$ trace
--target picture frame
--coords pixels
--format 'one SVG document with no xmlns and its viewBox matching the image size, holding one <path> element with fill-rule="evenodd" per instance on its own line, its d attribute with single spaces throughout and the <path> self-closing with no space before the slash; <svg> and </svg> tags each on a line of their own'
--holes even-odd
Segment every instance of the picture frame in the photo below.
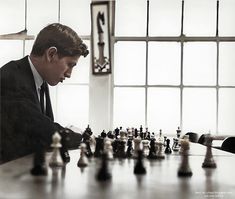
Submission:
<svg viewBox="0 0 235 199">
<path fill-rule="evenodd" d="M 103 1 L 99 2 L 92 2 L 91 5 L 91 37 L 92 47 L 91 51 L 92 61 L 92 73 L 95 75 L 99 75 L 110 74 L 111 72 L 111 62 L 110 41 L 110 37 L 109 16 L 109 2 L 107 1 Z"/>
</svg>

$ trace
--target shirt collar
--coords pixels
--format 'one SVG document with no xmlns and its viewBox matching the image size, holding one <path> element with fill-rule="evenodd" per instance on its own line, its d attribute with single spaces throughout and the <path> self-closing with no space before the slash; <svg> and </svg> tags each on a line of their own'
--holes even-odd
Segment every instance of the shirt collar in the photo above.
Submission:
<svg viewBox="0 0 235 199">
<path fill-rule="evenodd" d="M 30 58 L 30 56 L 28 56 L 29 63 L 32 71 L 35 83 L 37 90 L 40 89 L 41 86 L 43 82 L 43 79 L 38 72 L 32 62 Z"/>
</svg>

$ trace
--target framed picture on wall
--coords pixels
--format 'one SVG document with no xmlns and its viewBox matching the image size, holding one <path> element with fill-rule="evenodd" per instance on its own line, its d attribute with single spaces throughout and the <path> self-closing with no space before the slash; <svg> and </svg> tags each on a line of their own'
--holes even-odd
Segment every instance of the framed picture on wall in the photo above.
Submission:
<svg viewBox="0 0 235 199">
<path fill-rule="evenodd" d="M 91 5 L 91 22 L 92 26 L 91 31 L 91 36 L 92 48 L 91 52 L 92 58 L 92 71 L 94 75 L 100 75 L 107 74 L 111 73 L 110 44 L 110 40 L 109 19 L 109 4 L 106 0 L 101 2 L 93 2 Z"/>
</svg>

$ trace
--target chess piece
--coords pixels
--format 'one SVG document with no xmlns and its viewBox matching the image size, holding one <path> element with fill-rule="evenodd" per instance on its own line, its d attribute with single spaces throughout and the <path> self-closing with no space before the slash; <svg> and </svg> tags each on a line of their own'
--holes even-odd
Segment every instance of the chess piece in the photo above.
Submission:
<svg viewBox="0 0 235 199">
<path fill-rule="evenodd" d="M 133 139 L 133 133 L 131 128 L 128 128 L 127 131 L 127 135 L 128 139 Z"/>
<path fill-rule="evenodd" d="M 103 154 L 104 143 L 104 139 L 101 137 L 97 137 L 96 139 L 95 137 L 96 143 L 94 155 L 96 157 L 101 157 L 102 152 Z"/>
<path fill-rule="evenodd" d="M 105 153 L 103 153 L 102 156 L 101 168 L 99 170 L 96 176 L 96 179 L 99 181 L 103 181 L 110 180 L 112 177 L 108 169 L 108 165 L 107 154 Z"/>
<path fill-rule="evenodd" d="M 139 133 L 138 135 L 138 129 L 136 127 L 134 130 L 134 136 L 135 138 L 138 137 Z"/>
<path fill-rule="evenodd" d="M 170 139 L 168 139 L 166 140 L 166 144 L 165 153 L 167 154 L 171 154 L 172 153 L 170 145 Z"/>
<path fill-rule="evenodd" d="M 146 127 L 144 132 L 143 133 L 143 139 L 147 139 L 148 129 L 148 127 Z"/>
<path fill-rule="evenodd" d="M 124 130 L 120 130 L 120 140 L 122 141 L 126 141 L 126 134 L 127 134 Z"/>
<path fill-rule="evenodd" d="M 141 150 L 140 146 L 141 140 L 140 136 L 136 136 L 138 137 L 134 138 L 134 154 L 133 155 L 135 158 L 138 157 L 138 151 Z"/>
<path fill-rule="evenodd" d="M 167 136 L 164 136 L 164 144 L 163 144 L 165 148 L 167 145 Z"/>
<path fill-rule="evenodd" d="M 114 133 L 111 131 L 110 130 L 107 134 L 107 137 L 110 139 L 114 139 L 115 137 Z"/>
<path fill-rule="evenodd" d="M 107 159 L 109 160 L 112 160 L 113 158 L 113 151 L 112 144 L 110 140 L 106 140 L 104 146 L 104 151 L 107 155 Z"/>
<path fill-rule="evenodd" d="M 156 150 L 155 139 L 151 139 L 150 144 L 149 154 L 148 154 L 147 158 L 152 159 L 156 159 L 157 158 L 156 155 Z"/>
<path fill-rule="evenodd" d="M 142 146 L 143 156 L 146 157 L 148 156 L 149 152 L 149 141 L 145 139 L 146 140 L 142 140 Z"/>
<path fill-rule="evenodd" d="M 87 140 L 90 140 L 90 138 L 93 133 L 89 125 L 88 125 L 84 132 L 82 136 L 83 136 L 83 141 L 85 144 Z"/>
<path fill-rule="evenodd" d="M 158 142 L 160 141 L 156 142 L 157 148 L 158 150 L 157 151 L 156 158 L 159 159 L 165 159 L 165 156 L 163 152 L 163 147 L 164 143 L 162 141 Z"/>
<path fill-rule="evenodd" d="M 77 166 L 80 167 L 86 167 L 88 164 L 88 160 L 86 154 L 86 144 L 85 143 L 81 143 L 80 148 L 80 157 L 77 163 Z"/>
<path fill-rule="evenodd" d="M 70 157 L 69 153 L 67 149 L 67 143 L 68 139 L 67 141 L 68 138 L 64 136 L 62 138 L 61 136 L 61 141 L 62 147 L 60 149 L 60 154 L 64 163 L 66 163 L 70 162 Z M 65 134 L 69 133 L 69 130 L 67 129 L 65 129 Z M 64 132 L 62 131 L 60 131 L 60 134 Z"/>
<path fill-rule="evenodd" d="M 86 156 L 89 158 L 93 156 L 93 153 L 91 149 L 90 144 L 91 139 L 85 141 L 86 147 Z"/>
<path fill-rule="evenodd" d="M 132 146 L 132 139 L 129 138 L 127 142 L 127 146 L 126 157 L 127 157 L 129 158 L 133 156 L 133 150 L 134 150 Z"/>
<path fill-rule="evenodd" d="M 48 172 L 47 169 L 45 161 L 45 151 L 41 149 L 37 149 L 34 155 L 33 163 L 33 167 L 30 171 L 31 174 L 35 176 L 43 176 L 47 175 Z"/>
<path fill-rule="evenodd" d="M 143 138 L 144 140 L 144 134 L 142 124 L 140 127 L 140 134 L 139 134 L 142 140 Z"/>
<path fill-rule="evenodd" d="M 162 129 L 159 130 L 159 135 L 157 139 L 157 142 L 160 143 L 164 144 L 164 138 L 162 134 Z"/>
<path fill-rule="evenodd" d="M 173 141 L 172 150 L 176 152 L 179 151 L 180 148 L 179 143 L 179 139 L 177 138 L 173 138 Z"/>
<path fill-rule="evenodd" d="M 183 148 L 181 147 L 181 143 L 185 143 L 185 142 L 189 143 L 189 135 L 185 135 L 181 138 L 183 139 L 180 139 L 180 144 L 179 142 L 180 148 L 179 153 L 183 153 Z M 189 144 L 188 147 L 190 147 Z M 189 150 L 189 149 L 188 148 L 188 150 Z"/>
<path fill-rule="evenodd" d="M 189 141 L 186 139 L 182 139 L 181 142 L 181 151 L 182 149 L 181 158 L 181 162 L 180 166 L 178 170 L 178 176 L 181 177 L 188 177 L 192 176 L 192 172 L 190 167 L 189 164 L 188 157 L 189 145 Z"/>
<path fill-rule="evenodd" d="M 153 138 L 155 141 L 155 133 L 153 131 L 150 136 L 151 141 Z"/>
<path fill-rule="evenodd" d="M 180 138 L 181 134 L 181 130 L 179 126 L 176 131 L 177 133 L 177 138 Z"/>
<path fill-rule="evenodd" d="M 211 147 L 213 139 L 210 135 L 211 134 L 208 134 L 205 139 L 205 144 L 207 148 L 205 157 L 204 161 L 202 165 L 203 168 L 216 168 L 217 166 L 214 160 L 212 153 Z"/>
<path fill-rule="evenodd" d="M 114 130 L 115 134 L 115 138 L 118 139 L 119 137 L 119 132 L 120 132 L 119 128 L 117 128 Z"/>
<path fill-rule="evenodd" d="M 150 140 L 150 132 L 148 131 L 148 127 L 146 127 L 145 136 L 144 134 L 145 138 L 145 139 Z"/>
<path fill-rule="evenodd" d="M 103 139 L 106 138 L 107 135 L 104 129 L 101 133 L 101 136 Z"/>
<path fill-rule="evenodd" d="M 52 142 L 51 146 L 53 149 L 51 157 L 49 162 L 49 166 L 52 168 L 58 168 L 63 167 L 64 164 L 62 158 L 60 154 L 59 149 L 60 148 L 62 147 L 61 142 L 60 144 L 61 137 L 58 132 L 55 132 L 52 138 Z"/>
<path fill-rule="evenodd" d="M 121 140 L 117 140 L 117 150 L 115 156 L 117 158 L 126 158 L 125 148 L 126 142 Z"/>
<path fill-rule="evenodd" d="M 142 150 L 138 150 L 137 162 L 136 163 L 134 167 L 134 174 L 146 174 L 146 170 L 143 164 L 143 154 Z"/>
</svg>

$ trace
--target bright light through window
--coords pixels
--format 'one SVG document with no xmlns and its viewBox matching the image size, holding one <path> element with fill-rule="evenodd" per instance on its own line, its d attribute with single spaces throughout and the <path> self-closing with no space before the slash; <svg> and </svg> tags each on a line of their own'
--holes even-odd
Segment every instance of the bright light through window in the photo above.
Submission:
<svg viewBox="0 0 235 199">
<path fill-rule="evenodd" d="M 138 128 L 140 125 L 144 125 L 145 123 L 144 119 L 145 115 L 144 106 L 145 99 L 144 90 L 143 88 L 115 88 L 114 91 L 114 125 L 113 123 L 114 128 L 122 126 L 123 128 L 132 127 Z"/>
</svg>

